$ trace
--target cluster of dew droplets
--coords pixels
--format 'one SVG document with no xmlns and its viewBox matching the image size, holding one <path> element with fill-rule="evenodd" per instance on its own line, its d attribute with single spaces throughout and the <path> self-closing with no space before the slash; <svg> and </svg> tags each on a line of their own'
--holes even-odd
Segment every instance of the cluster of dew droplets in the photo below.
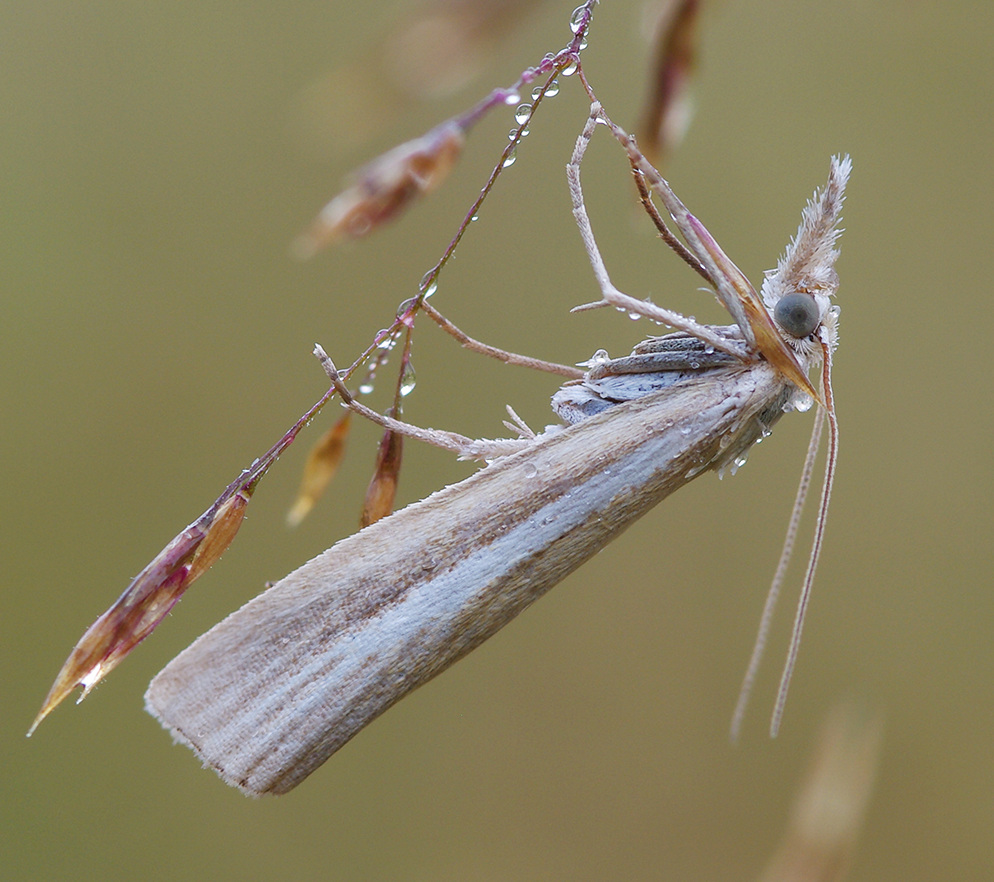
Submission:
<svg viewBox="0 0 994 882">
<path fill-rule="evenodd" d="M 510 129 L 508 135 L 509 142 L 518 142 L 529 134 L 530 130 L 527 125 L 532 113 L 532 105 L 528 103 L 521 103 L 516 108 L 514 114 L 515 121 L 520 128 L 516 127 Z M 516 144 L 505 159 L 503 165 L 507 167 L 512 164 L 516 158 Z"/>
<path fill-rule="evenodd" d="M 571 15 L 569 25 L 571 31 L 575 34 L 579 34 L 589 23 L 592 16 L 592 10 L 588 9 L 588 5 L 581 5 L 575 9 Z M 585 34 L 577 47 L 579 52 L 586 48 L 587 42 Z"/>
<path fill-rule="evenodd" d="M 363 395 L 368 395 L 373 392 L 377 373 L 388 362 L 390 354 L 396 345 L 398 337 L 386 329 L 382 329 L 377 336 L 384 335 L 377 345 L 377 351 L 362 381 L 358 387 L 358 392 Z"/>
<path fill-rule="evenodd" d="M 746 464 L 750 450 L 747 448 L 734 458 L 730 464 L 722 465 L 718 471 L 718 478 L 723 478 L 726 468 L 733 477 L 740 468 Z M 760 422 L 758 436 L 753 443 L 758 445 L 764 439 L 768 437 L 772 434 L 772 429 L 764 423 Z M 722 450 L 728 447 L 732 439 L 731 435 L 723 435 L 719 440 L 719 446 Z"/>
<path fill-rule="evenodd" d="M 746 451 L 734 458 L 731 463 L 723 463 L 717 470 L 717 475 L 720 480 L 724 478 L 726 471 L 734 476 L 741 467 L 746 463 L 748 455 Z"/>
<path fill-rule="evenodd" d="M 517 156 L 516 145 L 507 152 L 502 162 L 502 167 L 507 168 L 515 163 Z M 521 98 L 517 91 L 511 91 L 504 96 L 504 103 L 510 106 L 515 106 L 520 104 Z M 509 133 L 509 140 L 513 142 L 517 139 L 518 135 L 517 129 L 511 129 Z"/>
<path fill-rule="evenodd" d="M 577 7 L 571 15 L 569 25 L 571 32 L 575 35 L 580 34 L 589 24 L 593 12 L 586 4 Z M 559 75 L 565 77 L 573 76 L 578 71 L 578 60 L 575 53 L 559 71 Z M 554 80 L 545 94 L 550 97 L 554 97 L 559 91 L 559 84 Z M 585 32 L 576 47 L 576 52 L 581 51 L 587 47 L 587 40 Z M 537 96 L 533 93 L 533 98 Z"/>
<path fill-rule="evenodd" d="M 517 104 L 514 113 L 514 119 L 517 126 L 510 129 L 508 133 L 508 139 L 512 142 L 518 142 L 530 133 L 528 124 L 533 111 L 533 104 L 525 102 Z M 531 93 L 532 102 L 543 98 L 551 98 L 559 95 L 560 87 L 557 79 L 553 79 L 547 86 L 535 86 Z M 509 152 L 503 161 L 503 167 L 509 167 L 515 163 L 517 156 L 517 149 L 516 145 Z M 505 102 L 509 104 L 517 103 L 521 97 L 514 92 L 505 97 Z"/>
<path fill-rule="evenodd" d="M 358 387 L 359 394 L 368 395 L 374 391 L 377 374 L 388 362 L 391 354 L 400 339 L 397 332 L 390 333 L 384 330 L 385 337 L 377 344 L 377 351 L 361 382 Z M 398 384 L 398 391 L 401 397 L 406 397 L 412 393 L 415 388 L 417 380 L 414 368 L 409 355 L 405 358 Z M 411 301 L 404 301 L 398 310 L 398 315 L 402 313 Z"/>
<path fill-rule="evenodd" d="M 746 464 L 749 451 L 744 451 L 734 458 L 729 468 L 730 474 L 734 476 L 740 468 Z"/>
</svg>

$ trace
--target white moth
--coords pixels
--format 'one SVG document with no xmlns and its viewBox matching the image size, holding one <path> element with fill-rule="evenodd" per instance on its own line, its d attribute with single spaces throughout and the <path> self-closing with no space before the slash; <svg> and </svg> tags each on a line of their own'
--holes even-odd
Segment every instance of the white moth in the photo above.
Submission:
<svg viewBox="0 0 994 882">
<path fill-rule="evenodd" d="M 454 449 L 464 456 L 497 457 L 481 471 L 343 539 L 215 626 L 169 663 L 153 680 L 146 695 L 147 710 L 227 782 L 252 795 L 290 791 L 380 713 L 475 648 L 674 490 L 705 471 L 733 465 L 788 411 L 819 403 L 812 440 L 773 593 L 783 578 L 826 415 L 832 437 L 820 516 L 774 722 L 778 723 L 820 544 L 835 456 L 836 434 L 830 382 L 831 355 L 836 345 L 835 246 L 849 159 L 833 158 L 828 184 L 804 209 L 801 226 L 778 266 L 763 282 L 762 299 L 626 136 L 595 103 L 568 168 L 574 211 L 602 293 L 601 302 L 677 327 L 679 332 L 643 342 L 625 359 L 592 358 L 582 379 L 568 382 L 553 396 L 553 407 L 566 425 L 508 442 L 475 442 L 374 416 L 381 423 Z M 615 290 L 595 245 L 579 185 L 579 164 L 597 123 L 604 123 L 624 145 L 634 170 L 662 200 L 687 244 L 683 254 L 709 282 L 736 322 L 730 327 L 705 326 Z M 351 399 L 326 356 L 318 349 L 333 380 L 356 410 L 370 414 Z M 806 377 L 815 366 L 821 370 L 817 391 Z M 772 600 L 760 632 L 764 640 Z"/>
</svg>

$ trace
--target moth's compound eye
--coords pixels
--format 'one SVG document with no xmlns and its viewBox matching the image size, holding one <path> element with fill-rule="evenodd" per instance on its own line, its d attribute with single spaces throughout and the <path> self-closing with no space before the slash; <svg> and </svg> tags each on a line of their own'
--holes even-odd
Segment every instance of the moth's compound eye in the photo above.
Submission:
<svg viewBox="0 0 994 882">
<path fill-rule="evenodd" d="M 809 294 L 800 292 L 795 292 L 786 295 L 779 300 L 774 309 L 774 318 L 777 324 L 790 335 L 797 338 L 803 338 L 813 333 L 820 323 L 820 312 L 814 297 Z"/>
</svg>

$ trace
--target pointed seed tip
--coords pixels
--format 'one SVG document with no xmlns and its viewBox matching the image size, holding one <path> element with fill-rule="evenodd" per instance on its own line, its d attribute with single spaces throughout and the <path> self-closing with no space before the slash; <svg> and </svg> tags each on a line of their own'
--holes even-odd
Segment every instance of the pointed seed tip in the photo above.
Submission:
<svg viewBox="0 0 994 882">
<path fill-rule="evenodd" d="M 285 518 L 286 524 L 289 529 L 294 529 L 299 526 L 309 513 L 313 506 L 313 500 L 302 498 L 297 500 L 287 513 Z"/>
<path fill-rule="evenodd" d="M 76 684 L 67 689 L 64 686 L 58 689 L 56 688 L 59 684 L 59 678 L 57 678 L 50 691 L 33 721 L 25 737 L 31 737 L 42 721 L 69 695 Z"/>
<path fill-rule="evenodd" d="M 315 256 L 319 249 L 312 235 L 306 233 L 299 236 L 291 242 L 289 249 L 289 253 L 292 258 L 300 262 L 304 262 L 309 260 Z"/>
</svg>

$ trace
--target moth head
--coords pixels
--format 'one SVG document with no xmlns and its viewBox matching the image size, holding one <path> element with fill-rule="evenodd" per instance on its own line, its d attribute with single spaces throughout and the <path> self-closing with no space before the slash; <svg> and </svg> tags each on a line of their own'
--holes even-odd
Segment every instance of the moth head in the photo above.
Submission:
<svg viewBox="0 0 994 882">
<path fill-rule="evenodd" d="M 845 188 L 851 168 L 849 157 L 833 157 L 828 181 L 824 188 L 816 192 L 803 211 L 798 231 L 788 246 L 776 269 L 767 273 L 762 286 L 762 300 L 771 313 L 783 341 L 803 358 L 820 360 L 819 352 L 826 348 L 834 350 L 837 338 L 837 308 L 829 301 L 838 288 L 838 277 L 834 267 L 838 254 L 836 243 L 840 233 L 839 224 Z"/>
</svg>

